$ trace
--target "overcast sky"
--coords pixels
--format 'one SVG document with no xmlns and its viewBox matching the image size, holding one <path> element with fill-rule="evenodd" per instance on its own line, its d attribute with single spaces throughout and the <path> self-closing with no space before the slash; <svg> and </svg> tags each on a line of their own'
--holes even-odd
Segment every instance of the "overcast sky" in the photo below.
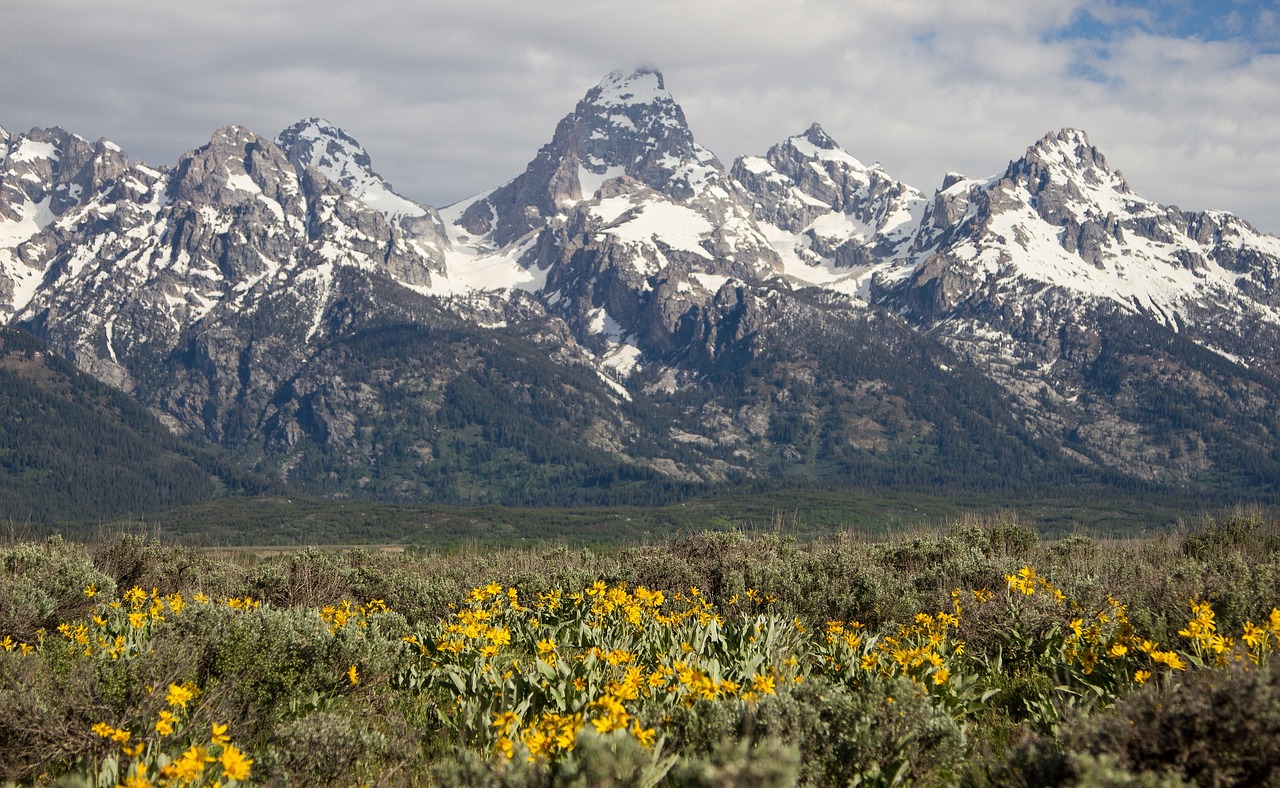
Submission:
<svg viewBox="0 0 1280 788">
<path fill-rule="evenodd" d="M 12 133 L 55 124 L 92 139 L 106 136 L 149 165 L 174 164 L 183 152 L 206 142 L 215 128 L 235 122 L 270 137 L 301 117 L 324 116 L 363 142 L 377 171 L 408 197 L 439 207 L 498 185 L 519 173 L 581 96 L 613 68 L 657 67 L 697 137 L 728 166 L 737 155 L 756 153 L 818 121 L 849 153 L 931 193 L 949 170 L 972 176 L 994 175 L 1047 131 L 1081 127 L 1138 194 L 1187 209 L 1230 209 L 1267 232 L 1280 233 L 1280 12 L 1276 2 L 1065 0 L 432 0 L 421 2 L 378 0 L 0 0 L 0 124 Z"/>
</svg>

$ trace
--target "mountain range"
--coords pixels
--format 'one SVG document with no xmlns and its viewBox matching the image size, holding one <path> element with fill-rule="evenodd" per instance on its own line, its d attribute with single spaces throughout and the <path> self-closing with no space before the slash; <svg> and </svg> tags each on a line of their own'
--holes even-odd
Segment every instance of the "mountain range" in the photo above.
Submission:
<svg viewBox="0 0 1280 788">
<path fill-rule="evenodd" d="M 1115 489 L 1173 489 L 1268 500 L 1280 478 L 1280 240 L 1222 211 L 1187 211 L 1140 198 L 1079 129 L 1049 132 L 989 178 L 952 174 L 928 193 L 852 156 L 816 124 L 756 155 L 724 164 L 696 139 L 658 71 L 610 73 L 565 116 L 522 173 L 491 190 L 438 210 L 403 197 L 374 171 L 369 153 L 343 130 L 320 118 L 303 119 L 270 140 L 240 126 L 226 126 L 171 167 L 147 166 L 105 139 L 94 142 L 57 128 L 0 134 L 0 322 L 33 335 L 84 372 L 129 395 L 177 435 L 243 472 L 315 494 L 400 500 L 523 504 L 657 501 L 720 485 L 817 484 L 1008 490 L 1095 484 Z"/>
</svg>

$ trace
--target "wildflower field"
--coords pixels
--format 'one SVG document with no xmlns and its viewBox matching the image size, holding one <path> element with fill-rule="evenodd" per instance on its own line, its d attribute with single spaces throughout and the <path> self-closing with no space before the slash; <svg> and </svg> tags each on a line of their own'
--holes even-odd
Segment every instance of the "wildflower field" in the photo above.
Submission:
<svg viewBox="0 0 1280 788">
<path fill-rule="evenodd" d="M 1014 521 L 966 521 L 935 532 L 870 543 L 850 533 L 803 545 L 776 534 L 708 533 L 606 552 L 566 549 L 400 553 L 306 550 L 268 558 L 167 546 L 128 534 L 83 545 L 54 539 L 0 547 L 0 783 L 26 785 L 148 786 L 321 785 L 1275 785 L 1280 774 L 1280 524 L 1239 514 L 1178 534 L 1133 541 L 1102 541 L 1079 536 L 1048 542 Z"/>
</svg>

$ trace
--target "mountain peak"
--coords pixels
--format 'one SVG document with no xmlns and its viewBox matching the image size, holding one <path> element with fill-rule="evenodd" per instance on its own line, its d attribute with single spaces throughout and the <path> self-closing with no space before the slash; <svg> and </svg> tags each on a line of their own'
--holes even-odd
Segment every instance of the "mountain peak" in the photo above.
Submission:
<svg viewBox="0 0 1280 788">
<path fill-rule="evenodd" d="M 370 156 L 362 145 L 344 130 L 327 120 L 319 117 L 310 117 L 298 121 L 278 134 L 275 141 L 295 165 L 319 170 L 325 177 L 341 186 L 366 205 L 389 216 L 421 216 L 426 212 L 415 203 L 395 193 L 392 187 L 373 170 Z"/>
<path fill-rule="evenodd" d="M 798 154 L 803 160 L 813 162 L 832 162 L 841 167 L 849 167 L 856 171 L 866 171 L 877 167 L 868 167 L 847 152 L 817 123 L 812 123 L 804 133 L 790 137 L 779 146 L 775 146 L 768 154 L 770 161 L 777 165 L 777 158 L 784 155 L 788 157 Z"/>
<path fill-rule="evenodd" d="M 290 159 L 298 163 L 318 169 L 330 179 L 338 182 L 349 188 L 353 178 L 362 178 L 374 175 L 371 169 L 371 159 L 361 144 L 340 128 L 323 118 L 312 117 L 298 121 L 281 132 L 275 139 L 275 143 L 285 150 Z"/>
<path fill-rule="evenodd" d="M 1027 149 L 1026 159 L 1039 161 L 1047 165 L 1059 164 L 1073 170 L 1082 171 L 1095 170 L 1105 174 L 1111 172 L 1106 160 L 1102 153 L 1092 145 L 1086 132 L 1071 128 L 1064 128 L 1056 132 L 1049 132 Z"/>
<path fill-rule="evenodd" d="M 819 124 L 815 122 L 809 126 L 809 127 L 801 136 L 818 148 L 826 150 L 834 150 L 840 147 L 825 131 Z"/>
<path fill-rule="evenodd" d="M 210 139 L 211 144 L 218 144 L 241 145 L 262 140 L 262 137 L 247 127 L 231 124 L 222 127 L 214 131 Z"/>
<path fill-rule="evenodd" d="M 291 125 L 282 135 L 291 130 L 302 132 L 310 130 L 318 134 L 349 138 L 345 131 L 327 119 L 319 116 L 312 116 L 300 120 Z"/>
<path fill-rule="evenodd" d="M 658 70 L 649 68 L 641 68 L 629 73 L 622 70 L 616 70 L 609 73 L 587 95 L 584 101 L 601 106 L 615 106 L 644 105 L 671 100 L 671 96 L 666 90 L 663 76 Z"/>
<path fill-rule="evenodd" d="M 679 202 L 690 200 L 723 177 L 725 171 L 713 153 L 695 142 L 680 107 L 667 92 L 662 74 L 654 69 L 641 69 L 631 72 L 613 71 L 585 93 L 573 111 L 559 122 L 550 142 L 541 148 L 524 173 L 495 190 L 466 203 L 455 223 L 474 236 L 489 236 L 489 240 L 502 246 L 524 236 L 547 218 L 561 213 L 565 206 L 594 196 L 604 182 L 625 175 Z"/>
<path fill-rule="evenodd" d="M 1069 127 L 1064 127 L 1055 133 L 1049 132 L 1042 138 L 1041 142 L 1050 143 L 1055 142 L 1065 144 L 1063 145 L 1092 147 L 1091 143 L 1087 134 L 1084 130 L 1077 129 Z"/>
</svg>

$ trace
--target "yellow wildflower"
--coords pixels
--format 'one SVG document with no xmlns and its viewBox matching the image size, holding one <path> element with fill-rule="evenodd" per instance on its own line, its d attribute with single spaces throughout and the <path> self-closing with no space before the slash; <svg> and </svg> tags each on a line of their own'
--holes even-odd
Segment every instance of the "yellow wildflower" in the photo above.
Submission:
<svg viewBox="0 0 1280 788">
<path fill-rule="evenodd" d="M 491 725 L 496 729 L 503 734 L 509 733 L 513 726 L 518 726 L 519 718 L 513 711 L 507 710 L 496 715 Z"/>
<path fill-rule="evenodd" d="M 1175 651 L 1152 651 L 1150 655 L 1153 662 L 1165 664 L 1170 668 L 1174 670 L 1185 670 L 1186 664 Z"/>
<path fill-rule="evenodd" d="M 160 711 L 158 715 L 159 719 L 155 724 L 155 730 L 162 736 L 167 736 L 172 734 L 174 730 L 174 723 L 176 719 L 172 713 L 166 709 Z"/>
<path fill-rule="evenodd" d="M 506 736 L 500 736 L 495 742 L 495 750 L 504 757 L 509 760 L 514 757 L 514 745 L 512 740 Z"/>
<path fill-rule="evenodd" d="M 204 771 L 206 763 L 204 749 L 193 745 L 174 761 L 161 770 L 161 775 L 171 780 L 181 780 L 189 782 L 195 781 Z M 228 748 L 235 749 L 229 745 L 224 750 L 224 756 Z"/>
<path fill-rule="evenodd" d="M 359 683 L 359 676 L 356 664 L 352 665 L 348 668 L 347 675 L 351 685 L 355 685 Z"/>
<path fill-rule="evenodd" d="M 1006 575 L 1005 577 L 1009 590 L 1016 591 L 1029 596 L 1035 594 L 1037 575 L 1030 567 L 1024 567 L 1015 574 Z"/>
<path fill-rule="evenodd" d="M 248 758 L 233 745 L 228 744 L 223 747 L 219 760 L 223 768 L 223 776 L 233 780 L 242 781 L 250 776 L 253 760 Z"/>
<path fill-rule="evenodd" d="M 186 709 L 187 703 L 194 699 L 197 693 L 195 686 L 189 682 L 187 684 L 181 685 L 171 683 L 166 697 L 166 701 L 170 707 L 176 708 L 180 707 Z"/>
<path fill-rule="evenodd" d="M 1243 629 L 1242 640 L 1251 648 L 1257 648 L 1261 645 L 1267 642 L 1267 632 L 1261 627 L 1255 625 L 1250 621 L 1246 621 Z"/>
<path fill-rule="evenodd" d="M 752 685 L 753 691 L 769 695 L 775 694 L 775 681 L 773 677 L 756 674 L 752 680 Z"/>
<path fill-rule="evenodd" d="M 654 728 L 641 729 L 637 723 L 634 723 L 630 731 L 633 737 L 646 749 L 652 749 L 655 743 L 656 737 L 656 732 Z"/>
</svg>

